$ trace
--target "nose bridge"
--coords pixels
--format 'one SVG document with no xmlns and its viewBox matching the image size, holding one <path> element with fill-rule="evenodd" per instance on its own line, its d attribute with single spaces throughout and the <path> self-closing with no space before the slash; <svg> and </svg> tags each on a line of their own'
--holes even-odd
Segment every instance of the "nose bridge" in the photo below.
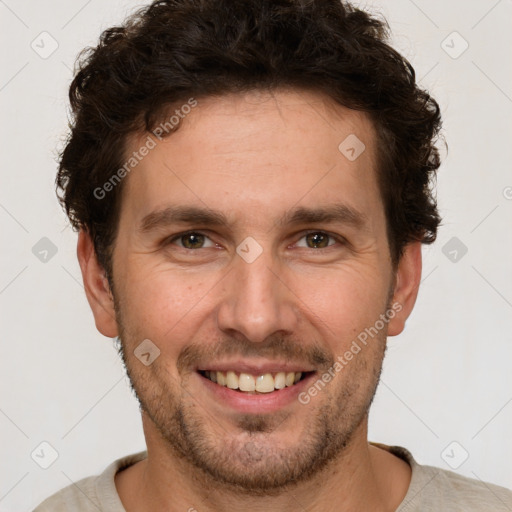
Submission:
<svg viewBox="0 0 512 512">
<path fill-rule="evenodd" d="M 227 276 L 223 288 L 223 294 L 218 311 L 218 326 L 223 331 L 236 330 L 243 334 L 248 341 L 261 342 L 277 331 L 283 331 L 292 332 L 295 328 L 297 318 L 293 304 L 293 295 L 283 282 L 279 275 L 279 267 L 274 260 L 270 248 L 258 249 L 259 255 L 253 260 L 255 248 L 249 240 L 248 245 L 240 244 L 234 260 L 232 264 L 235 268 Z M 252 251 L 252 258 L 247 256 Z"/>
</svg>

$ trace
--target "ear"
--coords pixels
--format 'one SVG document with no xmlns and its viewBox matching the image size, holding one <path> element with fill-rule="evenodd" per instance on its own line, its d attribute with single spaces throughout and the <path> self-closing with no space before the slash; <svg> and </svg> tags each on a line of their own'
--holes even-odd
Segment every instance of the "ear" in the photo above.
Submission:
<svg viewBox="0 0 512 512">
<path fill-rule="evenodd" d="M 113 297 L 109 285 L 105 270 L 98 262 L 93 243 L 88 233 L 81 229 L 78 236 L 77 254 L 82 274 L 86 295 L 95 319 L 95 323 L 99 332 L 105 336 L 112 338 L 118 335 L 117 323 L 116 323 Z"/>
<path fill-rule="evenodd" d="M 421 279 L 422 262 L 421 243 L 420 241 L 407 244 L 398 265 L 396 276 L 393 298 L 391 302 L 392 308 L 396 315 L 389 321 L 388 328 L 388 336 L 394 336 L 399 334 L 403 331 L 406 321 L 413 309 L 416 300 Z"/>
</svg>

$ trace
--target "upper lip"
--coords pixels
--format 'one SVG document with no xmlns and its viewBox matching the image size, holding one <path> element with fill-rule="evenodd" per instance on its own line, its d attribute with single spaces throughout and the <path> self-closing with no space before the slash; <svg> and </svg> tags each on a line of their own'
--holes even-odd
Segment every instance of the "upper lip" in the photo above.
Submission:
<svg viewBox="0 0 512 512">
<path fill-rule="evenodd" d="M 199 371 L 219 371 L 223 372 L 232 371 L 256 375 L 260 375 L 268 373 L 291 372 L 306 372 L 315 371 L 309 365 L 305 364 L 288 362 L 270 361 L 251 362 L 247 361 L 238 360 L 234 361 L 214 362 L 198 366 L 196 370 Z"/>
</svg>

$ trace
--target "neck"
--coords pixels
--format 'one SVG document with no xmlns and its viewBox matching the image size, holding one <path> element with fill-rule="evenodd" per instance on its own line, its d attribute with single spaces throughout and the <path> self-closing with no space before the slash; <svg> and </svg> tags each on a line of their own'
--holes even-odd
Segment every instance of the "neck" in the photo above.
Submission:
<svg viewBox="0 0 512 512">
<path fill-rule="evenodd" d="M 165 444 L 159 434 L 152 429 L 147 418 L 143 418 L 149 457 L 116 475 L 116 486 L 126 512 L 153 510 L 214 512 L 227 510 L 266 511 L 295 511 L 299 508 L 313 512 L 320 511 L 354 512 L 371 510 L 376 512 L 396 510 L 406 493 L 410 482 L 411 470 L 408 464 L 389 453 L 367 443 L 367 417 L 362 423 L 343 452 L 325 468 L 308 481 L 296 486 L 290 486 L 269 494 L 258 496 L 246 494 L 242 490 L 219 486 L 219 482 L 174 454 Z"/>
</svg>

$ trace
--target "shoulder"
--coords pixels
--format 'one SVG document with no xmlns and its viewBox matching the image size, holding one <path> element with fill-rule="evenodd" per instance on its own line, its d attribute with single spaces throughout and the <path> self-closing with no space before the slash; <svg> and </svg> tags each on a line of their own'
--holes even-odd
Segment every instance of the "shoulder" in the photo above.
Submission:
<svg viewBox="0 0 512 512">
<path fill-rule="evenodd" d="M 33 512 L 61 512 L 73 510 L 74 511 L 94 511 L 101 510 L 99 501 L 95 491 L 95 483 L 98 477 L 96 475 L 83 479 L 62 489 L 51 496 L 41 503 Z"/>
<path fill-rule="evenodd" d="M 419 481 L 420 485 L 416 485 L 413 493 L 404 499 L 404 511 L 410 510 L 406 507 L 416 503 L 430 506 L 432 510 L 448 510 L 470 512 L 477 512 L 490 510 L 507 512 L 512 510 L 512 491 L 494 484 L 463 476 L 451 471 L 430 466 L 423 466 L 419 465 L 417 471 L 422 477 Z"/>
<path fill-rule="evenodd" d="M 125 512 L 122 503 L 116 490 L 114 478 L 117 472 L 143 459 L 147 456 L 147 452 L 143 451 L 130 455 L 118 459 L 111 464 L 99 475 L 87 477 L 71 484 L 52 495 L 40 504 L 33 512 L 96 512 L 105 510 L 111 512 Z"/>
<path fill-rule="evenodd" d="M 490 510 L 494 512 L 510 512 L 512 508 L 512 491 L 506 488 L 477 479 L 466 477 L 451 471 L 432 466 L 419 464 L 408 450 L 399 446 L 388 446 L 377 443 L 371 443 L 385 449 L 409 463 L 412 469 L 411 481 L 407 493 L 396 512 L 413 512 L 417 511 L 426 512 L 442 511 L 479 512 Z"/>
</svg>

